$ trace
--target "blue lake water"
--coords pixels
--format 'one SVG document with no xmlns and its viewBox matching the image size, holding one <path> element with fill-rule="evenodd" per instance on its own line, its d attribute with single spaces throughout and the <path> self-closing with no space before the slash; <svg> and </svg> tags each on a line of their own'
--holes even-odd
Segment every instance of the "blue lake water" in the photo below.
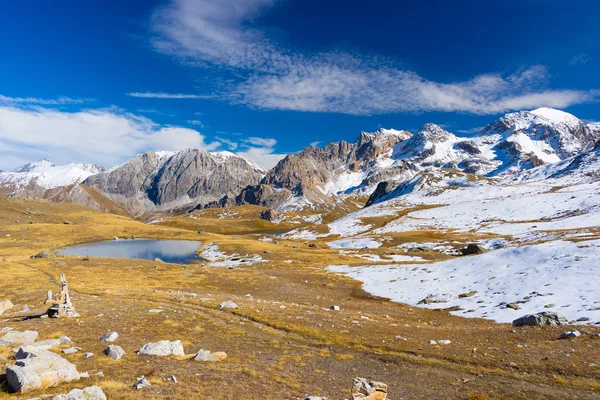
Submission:
<svg viewBox="0 0 600 400">
<path fill-rule="evenodd" d="M 158 258 L 165 262 L 176 263 L 184 263 L 193 261 L 202 260 L 195 252 L 199 249 L 202 243 L 198 241 L 174 240 L 134 239 L 121 239 L 119 240 L 97 242 L 71 246 L 57 250 L 58 254 L 63 255 L 114 258 L 123 258 L 153 260 Z"/>
</svg>

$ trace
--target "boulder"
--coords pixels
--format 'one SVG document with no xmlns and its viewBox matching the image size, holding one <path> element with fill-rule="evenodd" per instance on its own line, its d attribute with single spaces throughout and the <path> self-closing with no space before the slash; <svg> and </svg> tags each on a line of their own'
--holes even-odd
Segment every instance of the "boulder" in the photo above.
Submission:
<svg viewBox="0 0 600 400">
<path fill-rule="evenodd" d="M 30 257 L 32 259 L 53 258 L 56 257 L 56 254 L 52 252 L 44 251 L 42 251 Z"/>
<path fill-rule="evenodd" d="M 6 311 L 14 307 L 13 303 L 9 300 L 2 300 L 4 301 L 0 301 L 0 315 L 4 313 Z"/>
<path fill-rule="evenodd" d="M 224 360 L 227 356 L 227 354 L 223 352 L 218 352 L 212 353 L 203 349 L 200 349 L 196 355 L 194 359 L 195 361 L 208 362 L 216 362 Z"/>
<path fill-rule="evenodd" d="M 259 218 L 272 222 L 278 219 L 279 213 L 273 209 L 266 209 L 268 210 L 264 210 L 259 214 Z"/>
<path fill-rule="evenodd" d="M 559 325 L 568 325 L 568 319 L 564 316 L 560 314 L 553 312 L 541 312 L 539 313 L 526 315 L 517 319 L 512 322 L 513 326 L 539 326 L 550 325 L 554 326 Z"/>
<path fill-rule="evenodd" d="M 463 256 L 470 255 L 478 254 L 482 254 L 484 251 L 479 245 L 475 244 L 468 244 L 466 248 L 460 249 L 460 253 L 461 252 Z"/>
<path fill-rule="evenodd" d="M 340 311 L 341 309 L 340 307 L 336 305 L 333 305 L 329 307 L 330 310 L 335 311 Z"/>
<path fill-rule="evenodd" d="M 238 307 L 238 305 L 234 302 L 230 300 L 229 300 L 220 304 L 220 309 L 237 309 Z"/>
<path fill-rule="evenodd" d="M 119 346 L 115 345 L 110 345 L 104 350 L 104 354 L 116 360 L 121 360 L 122 356 L 126 354 L 124 350 Z"/>
<path fill-rule="evenodd" d="M 21 346 L 12 350 L 17 354 L 17 358 L 23 358 L 18 356 L 19 354 L 28 353 L 34 353 L 36 354 L 42 352 L 47 351 L 61 344 L 61 341 L 58 339 L 51 339 L 49 340 L 37 341 L 31 344 Z"/>
<path fill-rule="evenodd" d="M 387 397 L 387 384 L 380 382 L 370 382 L 363 378 L 354 378 L 351 392 L 352 400 L 385 400 Z"/>
<path fill-rule="evenodd" d="M 34 343 L 38 336 L 38 332 L 26 330 L 22 332 L 18 331 L 10 331 L 3 336 L 0 340 L 0 345 L 10 346 L 15 345 L 28 345 Z"/>
<path fill-rule="evenodd" d="M 6 377 L 8 384 L 12 390 L 23 393 L 57 386 L 63 383 L 79 380 L 80 377 L 74 364 L 54 353 L 47 351 L 38 353 L 25 353 L 20 356 L 24 357 L 18 360 L 15 365 L 9 366 L 6 371 Z"/>
<path fill-rule="evenodd" d="M 159 356 L 168 356 L 172 355 L 181 356 L 185 355 L 183 347 L 181 341 L 177 340 L 171 342 L 167 340 L 163 340 L 158 342 L 145 344 L 139 351 L 139 354 Z"/>
<path fill-rule="evenodd" d="M 119 336 L 117 332 L 112 331 L 105 334 L 100 338 L 100 342 L 114 342 L 118 337 Z"/>
<path fill-rule="evenodd" d="M 566 339 L 577 338 L 581 336 L 581 332 L 578 331 L 578 330 L 575 330 L 571 331 L 567 331 L 561 334 L 560 339 Z"/>
<path fill-rule="evenodd" d="M 100 387 L 96 386 L 92 386 L 82 389 L 74 389 L 68 393 L 59 395 L 54 397 L 53 400 L 107 400 L 106 396 Z"/>
<path fill-rule="evenodd" d="M 134 388 L 138 390 L 142 389 L 146 387 L 152 386 L 150 382 L 143 376 L 139 378 L 137 378 L 138 380 L 133 386 Z"/>
</svg>

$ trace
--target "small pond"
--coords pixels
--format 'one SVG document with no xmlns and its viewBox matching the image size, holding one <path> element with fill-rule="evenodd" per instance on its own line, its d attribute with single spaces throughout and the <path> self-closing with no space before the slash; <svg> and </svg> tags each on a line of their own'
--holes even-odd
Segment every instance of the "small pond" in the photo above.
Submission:
<svg viewBox="0 0 600 400">
<path fill-rule="evenodd" d="M 157 258 L 163 261 L 171 263 L 184 263 L 203 259 L 195 253 L 200 247 L 202 242 L 197 241 L 175 240 L 133 239 L 120 239 L 120 240 L 96 242 L 71 246 L 57 250 L 57 254 L 64 255 L 115 258 L 123 258 L 153 260 Z"/>
</svg>

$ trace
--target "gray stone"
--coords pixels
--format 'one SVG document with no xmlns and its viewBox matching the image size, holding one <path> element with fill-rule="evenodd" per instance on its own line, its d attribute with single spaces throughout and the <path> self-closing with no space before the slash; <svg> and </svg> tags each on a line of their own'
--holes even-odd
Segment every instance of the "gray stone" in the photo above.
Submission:
<svg viewBox="0 0 600 400">
<path fill-rule="evenodd" d="M 428 344 L 431 345 L 435 345 L 439 344 L 437 342 L 433 340 L 429 340 Z"/>
<path fill-rule="evenodd" d="M 561 334 L 560 338 L 563 339 L 577 338 L 581 336 L 581 332 L 580 332 L 577 330 L 573 330 L 571 331 L 567 331 Z"/>
<path fill-rule="evenodd" d="M 352 400 L 368 400 L 372 399 L 383 400 L 387 397 L 387 384 L 380 382 L 370 382 L 363 378 L 354 378 L 351 392 Z"/>
<path fill-rule="evenodd" d="M 139 378 L 137 378 L 138 380 L 133 386 L 134 388 L 138 390 L 142 389 L 146 387 L 152 386 L 150 382 L 143 376 Z"/>
<path fill-rule="evenodd" d="M 96 386 L 92 386 L 82 389 L 74 389 L 65 395 L 59 395 L 53 398 L 53 400 L 107 400 L 106 396 L 100 387 Z"/>
<path fill-rule="evenodd" d="M 13 350 L 16 354 L 17 359 L 20 359 L 20 354 L 27 353 L 38 353 L 49 350 L 61 344 L 60 340 L 56 339 L 49 339 L 51 340 L 37 341 L 31 344 L 21 346 Z"/>
<path fill-rule="evenodd" d="M 25 393 L 35 390 L 40 390 L 81 379 L 74 364 L 52 352 L 46 351 L 35 354 L 31 353 L 24 354 L 24 358 L 19 359 L 16 364 L 8 367 L 6 371 L 7 381 L 11 389 L 17 392 Z"/>
<path fill-rule="evenodd" d="M 60 342 L 64 344 L 72 344 L 72 340 L 69 337 L 65 336 L 60 336 L 59 339 Z"/>
<path fill-rule="evenodd" d="M 114 342 L 118 337 L 119 336 L 117 332 L 111 331 L 105 334 L 100 338 L 100 342 Z"/>
<path fill-rule="evenodd" d="M 238 307 L 238 305 L 234 302 L 230 300 L 229 300 L 220 304 L 220 309 L 237 309 Z"/>
<path fill-rule="evenodd" d="M 441 340 L 437 342 L 442 345 L 447 345 L 451 344 L 451 341 L 449 340 Z"/>
<path fill-rule="evenodd" d="M 561 325 L 568 325 L 568 319 L 564 316 L 560 314 L 553 312 L 539 312 L 541 313 L 526 315 L 517 319 L 512 322 L 513 326 L 535 326 L 554 325 L 552 326 Z"/>
<path fill-rule="evenodd" d="M 167 340 L 163 340 L 158 342 L 145 344 L 139 351 L 139 354 L 159 356 L 168 356 L 172 355 L 181 356 L 185 355 L 181 341 L 177 340 L 171 342 Z"/>
<path fill-rule="evenodd" d="M 78 352 L 80 349 L 76 347 L 72 347 L 64 349 L 61 351 L 65 354 L 72 354 Z"/>
<path fill-rule="evenodd" d="M 38 336 L 38 332 L 26 330 L 22 332 L 18 331 L 10 331 L 3 336 L 0 340 L 0 345 L 10 346 L 19 344 L 24 345 L 28 345 L 34 343 Z"/>
<path fill-rule="evenodd" d="M 336 311 L 340 311 L 341 308 L 340 307 L 336 305 L 332 305 L 331 307 L 330 305 L 330 310 Z"/>
<path fill-rule="evenodd" d="M 85 358 L 90 358 L 94 356 L 94 353 L 88 352 L 85 353 Z"/>
<path fill-rule="evenodd" d="M 115 345 L 110 345 L 104 350 L 104 354 L 116 360 L 121 360 L 122 356 L 126 354 L 124 350 L 119 346 Z"/>
<path fill-rule="evenodd" d="M 209 351 L 203 350 L 205 349 L 200 349 L 196 355 L 194 359 L 195 361 L 210 362 L 215 362 L 220 361 L 218 358 Z"/>
</svg>

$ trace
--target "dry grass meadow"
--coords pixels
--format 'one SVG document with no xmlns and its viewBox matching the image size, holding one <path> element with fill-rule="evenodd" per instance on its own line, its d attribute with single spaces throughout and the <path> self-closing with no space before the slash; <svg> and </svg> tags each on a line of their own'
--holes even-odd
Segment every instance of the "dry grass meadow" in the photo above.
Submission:
<svg viewBox="0 0 600 400">
<path fill-rule="evenodd" d="M 390 399 L 600 399 L 600 339 L 556 340 L 565 327 L 519 329 L 485 320 L 454 317 L 447 312 L 415 308 L 373 297 L 361 290 L 360 283 L 325 271 L 324 267 L 333 264 L 365 264 L 365 260 L 342 256 L 318 240 L 314 249 L 301 240 L 258 241 L 261 236 L 273 237 L 273 231 L 295 228 L 298 224 L 274 224 L 256 218 L 259 207 L 239 207 L 230 218 L 222 217 L 223 210 L 207 210 L 190 215 L 166 218 L 150 225 L 122 215 L 102 213 L 71 204 L 58 204 L 36 199 L 0 198 L 0 299 L 9 299 L 17 306 L 0 317 L 0 327 L 39 331 L 39 340 L 68 335 L 82 351 L 66 357 L 81 371 L 104 372 L 104 378 L 95 377 L 24 396 L 10 393 L 2 376 L 0 398 L 28 398 L 96 384 L 112 399 L 298 399 L 313 394 L 335 400 L 348 398 L 352 378 L 358 376 L 388 383 Z M 30 259 L 30 255 L 72 244 L 110 239 L 114 237 L 200 240 L 205 244 L 216 242 L 224 253 L 257 254 L 267 261 L 230 269 L 212 267 L 206 262 L 182 265 L 139 260 L 66 257 Z M 200 349 L 227 352 L 228 358 L 220 363 L 201 363 L 188 358 L 139 356 L 135 353 L 143 344 L 164 339 L 181 340 L 187 353 L 194 354 Z M 81 317 L 74 319 L 24 319 L 45 311 L 43 303 L 48 289 L 57 290 L 61 271 L 68 275 L 73 303 Z M 118 362 L 103 355 L 99 337 L 112 329 L 120 333 L 116 343 L 128 353 Z M 425 232 L 394 236 L 391 244 L 435 238 L 436 233 Z M 145 375 L 153 385 L 137 392 L 132 386 L 137 377 Z M 15 362 L 10 349 L 0 347 L 0 359 L 5 365 Z M 219 310 L 219 303 L 232 299 L 240 309 Z M 428 340 L 451 339 L 450 346 L 428 346 Z M 425 253 L 419 255 L 433 261 L 447 256 Z M 384 255 L 393 250 L 382 247 L 370 253 Z M 31 309 L 27 313 L 14 312 L 26 305 Z M 332 304 L 342 307 L 340 311 L 327 310 Z M 152 309 L 163 309 L 161 314 L 148 313 Z M 96 353 L 86 360 L 84 352 Z M 169 379 L 176 375 L 178 384 Z"/>
</svg>

